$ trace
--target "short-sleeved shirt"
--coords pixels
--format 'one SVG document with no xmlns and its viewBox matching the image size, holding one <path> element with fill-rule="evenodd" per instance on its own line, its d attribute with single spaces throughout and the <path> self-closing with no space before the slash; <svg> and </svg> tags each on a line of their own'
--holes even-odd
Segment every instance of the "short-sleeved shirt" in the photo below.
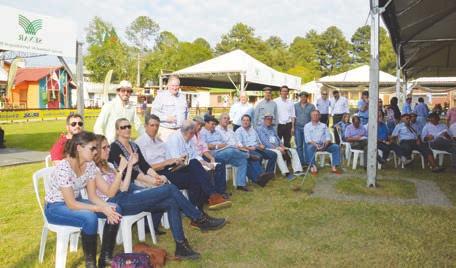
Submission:
<svg viewBox="0 0 456 268">
<path fill-rule="evenodd" d="M 236 102 L 230 109 L 229 115 L 233 123 L 237 125 L 241 125 L 241 120 L 242 116 L 246 114 L 253 118 L 253 108 L 252 104 L 248 103 L 243 104 L 240 102 Z"/>
<path fill-rule="evenodd" d="M 415 129 L 411 126 L 408 127 L 404 122 L 400 122 L 402 123 L 396 125 L 392 133 L 393 138 L 394 137 L 398 137 L 399 141 L 406 140 L 416 140 L 418 134 Z"/>
<path fill-rule="evenodd" d="M 311 112 L 315 110 L 315 106 L 311 103 L 307 103 L 303 105 L 299 102 L 294 104 L 295 113 L 296 117 L 295 122 L 295 126 L 303 128 L 311 119 L 311 115 L 310 117 Z"/>
<path fill-rule="evenodd" d="M 367 129 L 362 125 L 361 125 L 357 128 L 352 124 L 351 124 L 347 126 L 345 130 L 344 137 L 347 138 L 356 136 L 360 136 L 367 137 Z"/>
<path fill-rule="evenodd" d="M 326 99 L 320 98 L 317 100 L 316 107 L 320 112 L 322 114 L 329 114 L 329 109 L 331 105 L 331 103 L 329 99 Z"/>
<path fill-rule="evenodd" d="M 310 122 L 305 125 L 304 129 L 304 133 L 305 139 L 307 143 L 314 142 L 318 144 L 322 144 L 326 142 L 331 140 L 331 138 L 329 130 L 326 124 L 320 122 L 314 123 Z"/>
<path fill-rule="evenodd" d="M 79 197 L 80 191 L 86 187 L 88 181 L 95 179 L 96 174 L 98 170 L 96 165 L 93 161 L 86 163 L 86 168 L 81 176 L 78 177 L 71 167 L 70 163 L 65 159 L 58 163 L 50 177 L 49 188 L 46 194 L 45 200 L 50 203 L 59 202 L 64 202 L 63 194 L 62 193 L 61 188 L 71 188 L 73 192 L 75 198 Z"/>
<path fill-rule="evenodd" d="M 422 131 L 421 136 L 422 141 L 424 141 L 424 138 L 429 135 L 433 135 L 433 139 L 429 141 L 433 141 L 444 133 L 448 133 L 448 129 L 446 125 L 442 124 L 439 124 L 435 125 L 429 122 L 424 126 L 424 127 Z"/>
<path fill-rule="evenodd" d="M 55 142 L 50 151 L 51 159 L 53 161 L 57 161 L 61 160 L 65 157 L 64 154 L 64 149 L 65 145 L 68 140 L 65 134 L 62 133 L 57 141 Z"/>
<path fill-rule="evenodd" d="M 241 127 L 237 129 L 235 133 L 237 138 L 242 145 L 245 146 L 257 146 L 261 144 L 257 133 L 253 127 L 249 127 L 248 129 L 243 128 L 245 127 Z"/>
<path fill-rule="evenodd" d="M 366 105 L 366 102 L 362 99 L 361 98 L 358 102 L 357 106 L 358 108 L 358 113 L 359 117 L 366 118 L 368 118 L 369 114 L 368 109 L 367 109 L 364 111 L 363 111 L 360 109 Z"/>
<path fill-rule="evenodd" d="M 417 115 L 418 116 L 423 117 L 427 117 L 429 113 L 429 110 L 426 104 L 423 103 L 419 103 L 415 106 L 414 111 Z"/>
</svg>

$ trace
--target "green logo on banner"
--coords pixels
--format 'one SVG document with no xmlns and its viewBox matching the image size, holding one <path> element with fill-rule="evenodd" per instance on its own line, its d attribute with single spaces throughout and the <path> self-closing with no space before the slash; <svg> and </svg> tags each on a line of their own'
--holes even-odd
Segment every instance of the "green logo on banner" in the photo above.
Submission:
<svg viewBox="0 0 456 268">
<path fill-rule="evenodd" d="M 27 34 L 34 35 L 41 29 L 42 29 L 42 19 L 38 19 L 31 21 L 24 16 L 23 15 L 19 15 L 18 17 L 18 21 L 19 25 L 23 28 L 25 33 Z"/>
</svg>

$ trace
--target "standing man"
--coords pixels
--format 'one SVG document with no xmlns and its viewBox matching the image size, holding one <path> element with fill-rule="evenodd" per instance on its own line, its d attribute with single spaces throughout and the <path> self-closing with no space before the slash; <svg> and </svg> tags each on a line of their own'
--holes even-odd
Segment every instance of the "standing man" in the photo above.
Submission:
<svg viewBox="0 0 456 268">
<path fill-rule="evenodd" d="M 239 102 L 236 102 L 230 109 L 229 116 L 232 120 L 233 127 L 233 131 L 234 131 L 241 126 L 241 118 L 244 114 L 248 114 L 249 116 L 253 117 L 253 108 L 252 104 L 248 103 L 248 98 L 245 91 L 241 91 L 239 98 Z"/>
<path fill-rule="evenodd" d="M 262 125 L 263 121 L 262 119 L 266 113 L 270 113 L 274 116 L 273 125 L 276 130 L 277 128 L 277 123 L 278 113 L 277 104 L 272 99 L 272 90 L 270 87 L 266 87 L 263 89 L 264 95 L 264 99 L 257 104 L 254 110 L 253 125 L 255 127 Z"/>
<path fill-rule="evenodd" d="M 369 95 L 368 91 L 363 91 L 361 97 L 361 99 L 359 100 L 357 105 L 358 109 L 358 115 L 363 126 L 367 124 L 368 122 L 369 113 L 368 109 L 369 103 Z"/>
<path fill-rule="evenodd" d="M 277 103 L 278 117 L 277 119 L 278 125 L 277 133 L 280 141 L 283 137 L 283 143 L 285 147 L 290 148 L 291 146 L 290 141 L 291 137 L 294 133 L 295 116 L 295 112 L 294 105 L 293 101 L 288 99 L 289 89 L 285 84 L 280 90 L 280 97 L 273 100 Z"/>
<path fill-rule="evenodd" d="M 315 110 L 315 106 L 308 102 L 308 98 L 309 94 L 303 91 L 299 93 L 300 101 L 294 105 L 295 113 L 296 116 L 295 121 L 295 139 L 296 147 L 301 164 L 303 166 L 306 162 L 305 152 L 306 150 L 306 145 L 304 133 L 304 127 L 311 119 L 311 112 Z"/>
<path fill-rule="evenodd" d="M 136 107 L 128 100 L 133 92 L 131 82 L 124 80 L 120 82 L 120 85 L 117 89 L 117 95 L 114 99 L 109 102 L 104 104 L 94 126 L 94 133 L 104 135 L 107 139 L 109 143 L 114 142 L 116 133 L 115 123 L 117 119 L 124 118 L 133 123 L 135 127 L 138 132 L 142 132 L 142 124 L 140 119 L 136 111 Z"/>
<path fill-rule="evenodd" d="M 61 160 L 65 158 L 64 152 L 64 148 L 67 141 L 71 139 L 75 135 L 83 131 L 83 127 L 84 123 L 81 115 L 77 114 L 70 114 L 66 119 L 66 127 L 67 133 L 62 133 L 58 140 L 55 142 L 50 151 L 51 159 L 54 165 L 57 165 Z"/>
<path fill-rule="evenodd" d="M 328 91 L 324 91 L 322 92 L 321 93 L 321 97 L 317 100 L 316 107 L 319 112 L 320 110 L 320 122 L 321 122 L 327 125 L 329 124 L 329 108 L 331 105 L 331 103 L 329 99 L 328 98 Z"/>
<path fill-rule="evenodd" d="M 405 103 L 403 105 L 402 114 L 408 114 L 412 113 L 412 106 L 411 108 L 412 97 L 410 96 L 409 95 L 406 99 Z"/>
<path fill-rule="evenodd" d="M 160 119 L 160 127 L 158 135 L 165 143 L 169 136 L 182 126 L 183 121 L 186 119 L 187 107 L 187 103 L 184 95 L 179 92 L 180 86 L 180 81 L 177 76 L 171 75 L 168 79 L 167 86 L 167 90 L 159 91 L 155 99 L 152 104 L 152 109 L 151 114 L 157 115 Z"/>
<path fill-rule="evenodd" d="M 417 115 L 417 122 L 422 125 L 424 126 L 426 123 L 427 118 L 429 114 L 429 109 L 425 103 L 424 104 L 424 100 L 421 96 L 419 99 L 418 97 L 418 104 L 415 106 L 414 111 Z"/>
<path fill-rule="evenodd" d="M 333 118 L 333 128 L 341 121 L 344 115 L 345 114 L 349 114 L 350 112 L 347 98 L 340 96 L 340 95 L 339 91 L 335 90 L 333 92 L 333 99 L 331 102 L 331 110 Z M 340 144 L 340 138 L 336 130 L 335 133 L 335 140 L 337 144 Z"/>
</svg>

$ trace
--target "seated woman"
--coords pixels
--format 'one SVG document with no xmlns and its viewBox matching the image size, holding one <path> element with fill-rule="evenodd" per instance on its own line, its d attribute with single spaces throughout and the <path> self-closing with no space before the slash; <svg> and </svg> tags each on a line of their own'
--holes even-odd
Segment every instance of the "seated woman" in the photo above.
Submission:
<svg viewBox="0 0 456 268">
<path fill-rule="evenodd" d="M 104 135 L 97 137 L 97 146 L 100 151 L 96 156 L 96 162 L 103 176 L 96 180 L 99 193 L 103 199 L 118 203 L 125 215 L 133 215 L 142 211 L 161 212 L 165 211 L 168 212 L 168 218 L 173 236 L 176 242 L 176 249 L 175 256 L 181 259 L 192 259 L 199 258 L 199 254 L 193 251 L 186 240 L 183 232 L 180 212 L 181 208 L 185 215 L 192 219 L 191 225 L 204 231 L 218 229 L 224 226 L 226 220 L 222 219 L 213 218 L 200 211 L 185 198 L 175 185 L 171 184 L 167 184 L 167 178 L 158 174 L 154 175 L 153 169 L 149 167 L 146 171 L 149 175 L 142 174 L 146 187 L 141 187 L 133 183 L 140 178 L 141 173 L 137 172 L 135 177 L 134 169 L 140 166 L 148 166 L 140 161 L 145 161 L 139 148 L 132 149 L 138 145 L 132 142 L 121 144 L 128 154 L 127 155 L 123 152 L 118 154 L 118 162 L 108 165 L 108 159 L 115 159 L 111 149 Z M 116 125 L 117 132 L 126 130 L 125 126 L 129 124 L 128 120 L 119 119 Z M 119 146 L 119 139 L 110 146 Z M 116 170 L 113 166 L 117 166 Z"/>
<path fill-rule="evenodd" d="M 66 143 L 64 153 L 67 157 L 59 162 L 51 176 L 49 184 L 50 186 L 46 193 L 46 197 L 45 214 L 49 223 L 79 227 L 82 229 L 81 234 L 86 267 L 96 267 L 98 217 L 107 218 L 104 230 L 98 267 L 110 266 L 118 228 L 121 218 L 120 207 L 113 203 L 108 203 L 98 197 L 96 193 L 96 185 L 95 180 L 98 171 L 95 163 L 93 159 L 96 152 L 95 139 L 95 134 L 88 132 L 82 132 L 73 136 L 71 140 Z M 89 200 L 82 199 L 79 191 L 85 189 L 87 192 Z"/>
<path fill-rule="evenodd" d="M 334 127 L 336 130 L 340 139 L 340 141 L 345 141 L 345 139 L 344 135 L 346 127 L 351 124 L 350 119 L 350 114 L 348 113 L 344 113 L 341 121 L 340 121 L 334 125 Z"/>
</svg>

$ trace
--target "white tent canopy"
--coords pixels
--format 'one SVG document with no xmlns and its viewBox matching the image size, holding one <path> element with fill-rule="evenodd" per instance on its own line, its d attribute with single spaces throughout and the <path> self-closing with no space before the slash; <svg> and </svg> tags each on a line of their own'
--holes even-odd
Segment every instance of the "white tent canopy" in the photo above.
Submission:
<svg viewBox="0 0 456 268">
<path fill-rule="evenodd" d="M 355 85 L 364 84 L 369 85 L 369 65 L 364 65 L 353 69 L 336 75 L 328 76 L 320 78 L 317 82 L 332 85 Z M 396 81 L 396 77 L 385 72 L 380 71 L 380 86 L 390 86 L 395 85 Z"/>
<path fill-rule="evenodd" d="M 235 88 L 238 90 L 260 90 L 266 86 L 276 89 L 283 85 L 287 85 L 290 89 L 299 90 L 301 85 L 301 78 L 299 77 L 287 74 L 277 71 L 249 55 L 241 50 L 238 49 L 203 62 L 169 74 L 164 74 L 161 78 L 165 78 L 172 74 L 178 75 L 181 80 L 181 85 L 190 86 L 198 86 L 222 88 Z"/>
</svg>

